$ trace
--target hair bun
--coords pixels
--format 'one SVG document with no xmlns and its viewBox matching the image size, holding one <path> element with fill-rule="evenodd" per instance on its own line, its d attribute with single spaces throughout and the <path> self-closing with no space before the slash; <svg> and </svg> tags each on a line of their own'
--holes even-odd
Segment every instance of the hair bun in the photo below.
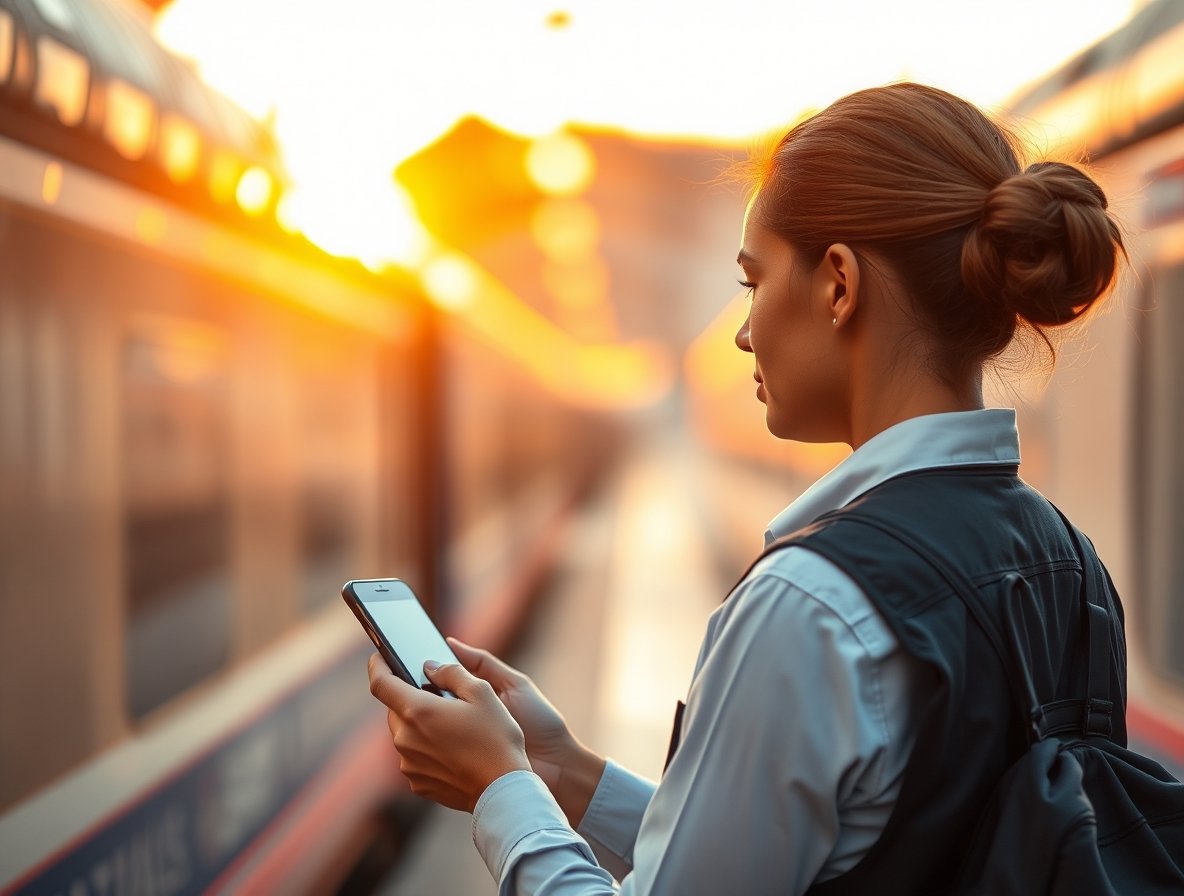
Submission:
<svg viewBox="0 0 1184 896">
<path fill-rule="evenodd" d="M 963 280 L 970 292 L 984 301 L 1002 303 L 1007 310 L 1036 325 L 1060 325 L 1076 319 L 1107 291 L 1116 274 L 1118 253 L 1122 247 L 1121 233 L 1108 213 L 1105 195 L 1092 179 L 1078 168 L 1058 162 L 1041 162 L 998 183 L 987 195 L 981 220 L 968 231 L 962 249 L 961 267 Z"/>
</svg>

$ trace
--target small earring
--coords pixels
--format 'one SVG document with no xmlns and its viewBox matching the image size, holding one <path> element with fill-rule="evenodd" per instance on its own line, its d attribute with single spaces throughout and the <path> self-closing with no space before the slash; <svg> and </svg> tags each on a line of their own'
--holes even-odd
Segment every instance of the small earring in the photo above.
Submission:
<svg viewBox="0 0 1184 896">
<path fill-rule="evenodd" d="M 832 319 L 832 325 L 833 325 L 837 326 L 838 320 L 837 322 L 837 317 L 833 318 Z"/>
</svg>

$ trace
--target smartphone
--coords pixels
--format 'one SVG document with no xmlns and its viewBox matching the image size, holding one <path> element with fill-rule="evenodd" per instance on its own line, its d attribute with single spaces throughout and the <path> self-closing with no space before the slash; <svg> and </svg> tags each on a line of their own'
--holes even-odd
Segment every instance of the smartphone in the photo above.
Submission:
<svg viewBox="0 0 1184 896">
<path fill-rule="evenodd" d="M 451 693 L 439 689 L 428 680 L 423 671 L 424 662 L 430 659 L 442 664 L 459 662 L 409 586 L 400 579 L 378 579 L 374 580 L 351 580 L 342 587 L 342 597 L 352 610 L 394 674 L 401 679 L 417 687 L 442 696 L 453 697 Z"/>
</svg>

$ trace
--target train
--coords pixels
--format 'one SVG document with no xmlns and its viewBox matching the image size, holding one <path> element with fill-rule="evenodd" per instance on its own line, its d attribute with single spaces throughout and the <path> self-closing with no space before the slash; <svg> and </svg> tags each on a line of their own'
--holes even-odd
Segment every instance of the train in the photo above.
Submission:
<svg viewBox="0 0 1184 896">
<path fill-rule="evenodd" d="M 281 202 L 290 180 L 269 130 L 215 91 L 153 38 L 146 12 L 115 0 L 0 0 L 0 748 L 0 893 L 320 892 L 364 884 L 398 821 L 391 809 L 403 791 L 381 709 L 369 695 L 364 671 L 370 643 L 340 602 L 339 589 L 350 578 L 396 576 L 409 582 L 445 629 L 496 648 L 513 638 L 527 614 L 565 518 L 611 462 L 618 438 L 613 417 L 564 392 L 563 370 L 544 376 L 432 302 L 419 277 L 393 266 L 376 270 L 322 251 L 285 224 Z M 536 351 L 561 358 L 568 346 L 543 344 L 551 330 L 533 329 Z"/>
<path fill-rule="evenodd" d="M 1158 0 L 1144 5 L 1128 23 L 1013 97 L 998 113 L 1040 155 L 1084 165 L 1101 183 L 1122 226 L 1130 261 L 1105 309 L 1059 344 L 1055 370 L 1038 341 L 1021 341 L 1002 357 L 988 385 L 988 403 L 1017 407 L 1025 479 L 1051 498 L 1089 535 L 1112 575 L 1125 606 L 1129 684 L 1128 726 L 1133 744 L 1184 778 L 1184 603 L 1179 588 L 1184 566 L 1184 364 L 1184 171 L 1184 1 Z M 729 343 L 747 312 L 742 299 L 730 304 L 688 350 L 685 363 L 688 413 L 700 438 L 718 457 L 803 488 L 845 456 L 845 446 L 788 444 L 772 438 L 750 411 L 751 369 Z M 736 558 L 753 551 L 746 541 L 731 550 Z"/>
<path fill-rule="evenodd" d="M 143 11 L 117 0 L 0 0 L 0 671 L 0 894 L 363 891 L 383 869 L 406 807 L 382 713 L 364 687 L 369 642 L 336 596 L 345 579 L 394 575 L 407 579 L 445 629 L 498 649 L 523 625 L 564 521 L 613 460 L 622 440 L 617 418 L 588 402 L 588 380 L 609 389 L 609 360 L 565 376 L 562 361 L 579 353 L 544 326 L 532 326 L 528 351 L 487 337 L 510 298 L 488 283 L 481 306 L 448 312 L 411 272 L 332 257 L 286 227 L 281 204 L 290 180 L 271 134 L 158 45 Z M 1126 603 L 1130 682 L 1129 729 L 1139 748 L 1184 770 L 1184 607 L 1174 594 L 1184 511 L 1184 479 L 1174 463 L 1183 435 L 1175 289 L 1184 276 L 1184 1 L 1160 0 L 1145 5 L 1128 24 L 1015 98 L 1004 114 L 1024 129 L 1040 125 L 1052 152 L 1089 162 L 1126 224 L 1132 271 L 1083 337 L 1066 342 L 1050 381 L 1011 385 L 1004 369 L 995 399 L 1018 405 L 1026 478 L 1060 504 L 1093 539 Z M 681 394 L 698 436 L 746 488 L 777 500 L 831 468 L 845 449 L 778 442 L 766 432 L 751 395 L 751 365 L 731 344 L 745 306 L 734 302 L 687 350 Z M 739 571 L 755 552 L 761 523 L 726 515 L 745 501 L 712 504 L 719 567 Z"/>
</svg>

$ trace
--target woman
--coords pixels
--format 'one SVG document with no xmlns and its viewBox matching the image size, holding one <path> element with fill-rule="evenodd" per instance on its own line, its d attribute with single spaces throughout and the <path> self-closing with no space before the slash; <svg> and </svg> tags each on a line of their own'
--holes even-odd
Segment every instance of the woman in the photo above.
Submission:
<svg viewBox="0 0 1184 896">
<path fill-rule="evenodd" d="M 999 581 L 1025 589 L 1024 612 L 1055 638 L 1043 647 L 1040 686 L 1053 696 L 1073 697 L 1077 596 L 1084 563 L 1054 511 L 1019 480 L 1014 411 L 983 408 L 983 369 L 1024 326 L 1044 338 L 1044 328 L 1070 323 L 1094 305 L 1113 283 L 1123 243 L 1100 188 L 1077 168 L 1052 162 L 1021 168 L 1012 139 L 970 104 L 934 88 L 902 83 L 850 95 L 788 132 L 759 173 L 738 256 L 752 304 L 736 345 L 751 354 L 769 431 L 788 440 L 849 443 L 855 451 L 773 521 L 767 540 L 793 536 L 793 543 L 765 554 L 712 616 L 690 688 L 679 746 L 657 788 L 583 747 L 528 679 L 482 651 L 453 643 L 463 664 L 430 670 L 432 681 L 461 698 L 447 702 L 399 683 L 376 656 L 370 663 L 372 692 L 388 706 L 393 740 L 414 790 L 445 805 L 474 812 L 474 840 L 504 893 L 596 894 L 613 892 L 610 871 L 625 893 L 943 892 L 950 889 L 983 801 L 1025 744 L 1001 665 L 962 607 L 927 564 L 903 545 L 851 521 L 852 513 L 872 513 L 928 543 L 990 596 Z M 1111 693 L 1121 696 L 1125 671 L 1117 651 Z M 1120 610 L 1115 606 L 1113 638 L 1121 645 Z M 1119 698 L 1113 727 L 1124 738 Z"/>
</svg>

